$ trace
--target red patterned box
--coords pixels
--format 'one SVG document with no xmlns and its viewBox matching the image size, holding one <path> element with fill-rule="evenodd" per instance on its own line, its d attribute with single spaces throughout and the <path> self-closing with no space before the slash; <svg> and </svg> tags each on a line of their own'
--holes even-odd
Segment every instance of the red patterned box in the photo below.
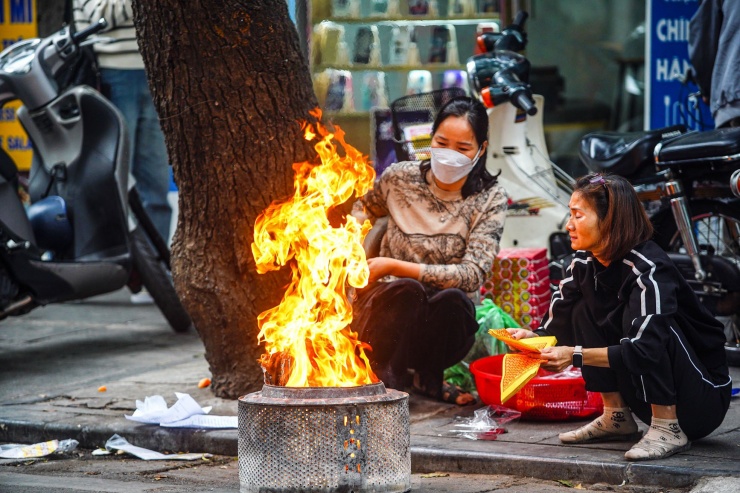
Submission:
<svg viewBox="0 0 740 493">
<path fill-rule="evenodd" d="M 483 296 L 490 298 L 507 313 L 524 327 L 535 328 L 539 326 L 540 320 L 548 310 L 551 294 L 547 250 L 543 248 L 508 248 L 500 251 L 495 260 L 490 278 L 486 280 L 481 290 Z"/>
</svg>

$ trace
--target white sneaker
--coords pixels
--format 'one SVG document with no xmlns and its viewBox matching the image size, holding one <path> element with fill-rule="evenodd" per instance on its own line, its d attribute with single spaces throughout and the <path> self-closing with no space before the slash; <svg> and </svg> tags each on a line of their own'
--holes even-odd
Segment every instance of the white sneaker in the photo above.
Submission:
<svg viewBox="0 0 740 493">
<path fill-rule="evenodd" d="M 152 304 L 155 302 L 146 288 L 142 288 L 138 293 L 132 293 L 130 299 L 131 303 L 139 305 L 144 304 Z"/>
</svg>

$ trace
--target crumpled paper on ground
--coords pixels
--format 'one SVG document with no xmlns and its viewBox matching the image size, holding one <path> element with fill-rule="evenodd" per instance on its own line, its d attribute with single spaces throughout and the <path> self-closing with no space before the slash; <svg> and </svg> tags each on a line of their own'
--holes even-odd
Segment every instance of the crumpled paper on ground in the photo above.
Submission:
<svg viewBox="0 0 740 493">
<path fill-rule="evenodd" d="M 105 455 L 118 450 L 128 453 L 144 460 L 195 460 L 212 457 L 212 454 L 200 453 L 165 454 L 140 447 L 132 445 L 124 438 L 115 433 L 105 444 L 105 451 L 94 451 L 92 455 Z"/>
<path fill-rule="evenodd" d="M 144 401 L 136 400 L 136 409 L 132 415 L 124 415 L 127 419 L 147 424 L 157 424 L 164 427 L 202 428 L 238 428 L 238 416 L 217 416 L 207 414 L 212 410 L 210 406 L 203 408 L 188 394 L 176 393 L 177 401 L 173 406 L 168 408 L 166 401 L 161 395 L 146 396 Z"/>
</svg>

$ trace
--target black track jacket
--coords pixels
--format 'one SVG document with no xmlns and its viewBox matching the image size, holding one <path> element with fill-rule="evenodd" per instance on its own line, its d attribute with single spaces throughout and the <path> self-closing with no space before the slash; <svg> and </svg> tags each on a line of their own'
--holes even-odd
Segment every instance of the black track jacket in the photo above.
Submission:
<svg viewBox="0 0 740 493">
<path fill-rule="evenodd" d="M 589 252 L 578 251 L 553 297 L 538 334 L 556 336 L 560 342 L 572 346 L 575 337 L 571 317 L 572 308 L 581 301 L 586 305 L 579 312 L 591 319 L 585 323 L 586 330 L 592 325 L 609 334 L 607 340 L 615 342 L 608 347 L 609 366 L 616 371 L 625 370 L 634 375 L 643 375 L 651 372 L 666 351 L 667 340 L 674 335 L 670 332 L 678 327 L 716 383 L 725 383 L 729 377 L 724 350 L 725 337 L 723 327 L 700 302 L 665 252 L 654 242 L 648 241 L 635 247 L 623 258 L 612 262 L 605 268 Z"/>
</svg>

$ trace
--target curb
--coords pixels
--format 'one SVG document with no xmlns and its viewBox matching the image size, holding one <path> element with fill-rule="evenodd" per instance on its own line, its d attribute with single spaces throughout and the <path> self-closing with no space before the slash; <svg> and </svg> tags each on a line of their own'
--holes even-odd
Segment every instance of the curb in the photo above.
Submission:
<svg viewBox="0 0 740 493">
<path fill-rule="evenodd" d="M 81 448 L 94 449 L 103 447 L 111 435 L 118 434 L 136 446 L 158 451 L 208 453 L 227 456 L 238 456 L 238 430 L 209 430 L 178 428 L 164 428 L 159 426 L 136 424 L 127 421 L 123 427 L 119 422 L 114 426 L 97 423 L 94 427 L 86 424 L 73 425 L 66 423 L 43 423 L 19 420 L 6 420 L 0 421 L 0 441 L 11 443 L 35 443 L 49 440 L 70 438 L 78 441 Z"/>
<path fill-rule="evenodd" d="M 580 459 L 573 460 L 495 453 L 441 450 L 425 447 L 415 447 L 411 446 L 412 472 L 417 473 L 428 473 L 438 471 L 468 474 L 501 474 L 552 480 L 555 471 L 558 479 L 590 483 L 604 483 L 616 485 L 629 484 L 670 488 L 683 488 L 692 486 L 701 478 L 711 476 L 736 476 L 738 472 L 721 470 L 715 471 L 697 470 L 685 467 L 663 466 L 652 463 L 613 463 Z"/>
<path fill-rule="evenodd" d="M 720 469 L 712 470 L 673 466 L 664 466 L 653 463 L 637 463 L 544 457 L 512 453 L 453 450 L 448 450 L 426 446 L 410 446 L 412 473 L 449 472 L 468 474 L 502 474 L 553 480 L 553 472 L 557 470 L 557 479 L 590 483 L 629 484 L 670 488 L 683 488 L 692 486 L 703 477 L 737 476 L 737 471 Z M 0 421 L 0 441 L 11 443 L 35 443 L 48 440 L 74 438 L 84 449 L 95 449 L 103 446 L 113 434 L 119 434 L 135 445 L 157 451 L 184 452 L 201 452 L 234 457 L 238 456 L 238 430 L 220 430 L 176 429 L 127 422 L 110 425 L 95 423 L 73 425 L 60 422 L 45 423 L 21 420 L 5 419 Z"/>
</svg>

